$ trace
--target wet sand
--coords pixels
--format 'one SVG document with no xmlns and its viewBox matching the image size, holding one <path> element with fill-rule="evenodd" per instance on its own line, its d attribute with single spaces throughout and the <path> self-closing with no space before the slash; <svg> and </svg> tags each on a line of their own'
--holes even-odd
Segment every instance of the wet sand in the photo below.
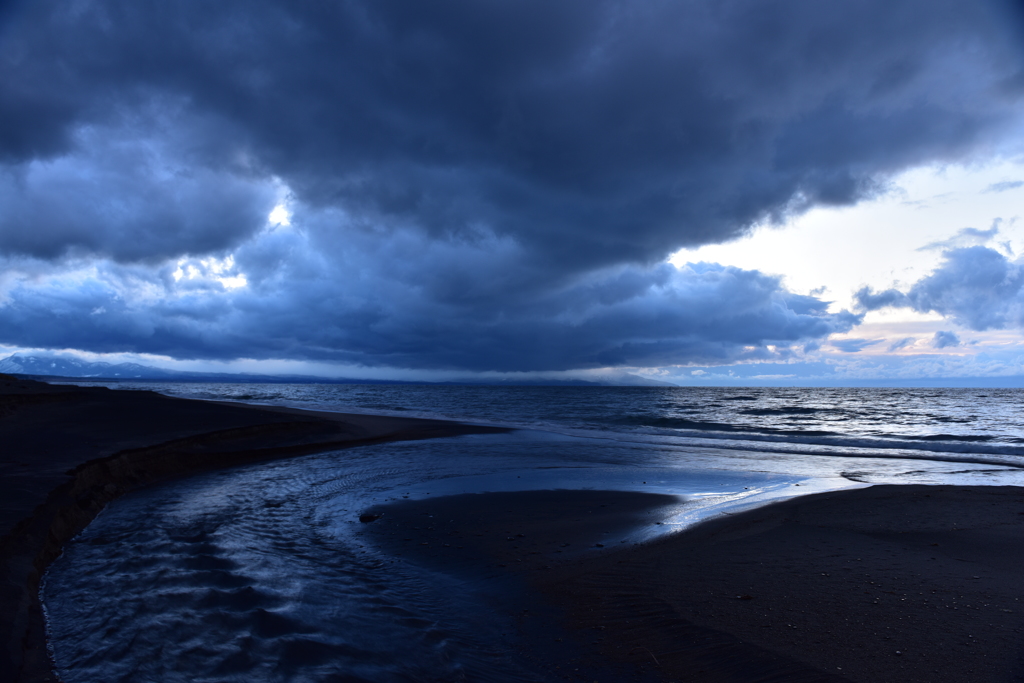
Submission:
<svg viewBox="0 0 1024 683">
<path fill-rule="evenodd" d="M 62 545 L 88 524 L 110 501 L 137 487 L 213 469 L 364 444 L 505 430 L 444 421 L 333 413 L 177 399 L 146 391 L 117 391 L 96 387 L 60 386 L 0 375 L 0 641 L 0 681 L 52 681 L 37 588 L 47 566 L 59 555 Z"/>
<path fill-rule="evenodd" d="M 878 486 L 809 496 L 718 519 L 649 544 L 624 546 L 615 537 L 632 524 L 654 524 L 666 499 L 641 493 L 554 491 L 468 495 L 393 504 L 366 511 L 384 516 L 367 523 L 365 536 L 402 558 L 465 578 L 467 585 L 501 589 L 518 582 L 534 597 L 493 603 L 521 623 L 526 649 L 548 640 L 538 657 L 566 680 L 628 680 L 768 682 L 813 681 L 1024 681 L 1024 489 L 1014 487 Z M 545 603 L 556 607 L 543 619 L 523 619 L 523 608 Z"/>
</svg>

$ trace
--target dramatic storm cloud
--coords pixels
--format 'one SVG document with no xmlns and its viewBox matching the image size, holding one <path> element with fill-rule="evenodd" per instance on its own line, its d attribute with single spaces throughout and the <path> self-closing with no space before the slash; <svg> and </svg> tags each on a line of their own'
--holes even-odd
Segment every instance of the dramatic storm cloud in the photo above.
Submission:
<svg viewBox="0 0 1024 683">
<path fill-rule="evenodd" d="M 884 190 L 888 176 L 910 167 L 988 154 L 1018 122 L 1024 75 L 1020 17 L 1012 3 L 935 1 L 824 3 L 800 0 L 728 2 L 474 0 L 425 3 L 408 0 L 316 2 L 39 2 L 13 3 L 0 18 L 0 342 L 27 346 L 149 352 L 192 358 L 316 358 L 401 367 L 526 370 L 780 358 L 852 327 L 860 317 L 827 312 L 827 302 L 788 292 L 776 277 L 701 263 L 677 270 L 663 260 L 679 248 L 724 241 L 818 205 L 848 205 Z"/>
<path fill-rule="evenodd" d="M 541 291 L 528 286 L 529 273 L 520 280 L 490 274 L 502 246 L 454 246 L 407 235 L 387 241 L 382 247 L 329 238 L 318 246 L 293 231 L 276 231 L 239 250 L 234 263 L 188 262 L 174 272 L 113 265 L 22 281 L 9 288 L 8 300 L 0 310 L 0 326 L 23 330 L 23 344 L 38 347 L 86 346 L 97 351 L 144 351 L 182 357 L 300 357 L 392 366 L 481 370 L 552 370 L 623 365 L 658 365 L 688 359 L 712 362 L 789 357 L 792 345 L 849 329 L 860 319 L 851 314 L 828 315 L 819 300 L 786 292 L 775 277 L 711 264 L 696 264 L 680 270 L 667 264 L 651 268 L 617 267 L 594 273 L 565 286 Z M 238 267 L 250 273 L 247 286 L 230 288 L 223 284 Z M 487 283 L 495 291 L 477 290 L 473 283 Z"/>
</svg>

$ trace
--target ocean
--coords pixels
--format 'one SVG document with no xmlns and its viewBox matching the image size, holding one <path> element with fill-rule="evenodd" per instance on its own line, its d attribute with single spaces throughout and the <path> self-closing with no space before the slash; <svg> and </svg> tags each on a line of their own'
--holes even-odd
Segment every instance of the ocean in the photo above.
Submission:
<svg viewBox="0 0 1024 683">
<path fill-rule="evenodd" d="M 807 493 L 884 483 L 1024 485 L 1024 390 L 438 386 L 118 383 L 111 388 L 145 388 L 177 396 L 330 410 L 451 419 L 516 428 L 512 433 L 373 445 L 214 472 L 137 491 L 116 501 L 71 543 L 46 575 L 43 595 L 53 656 L 64 681 L 536 681 L 561 680 L 517 652 L 516 629 L 490 607 L 486 585 L 442 575 L 381 551 L 362 536 L 358 513 L 376 503 L 468 492 L 579 488 L 644 491 L 677 495 L 679 501 L 660 521 L 610 539 L 617 545 L 641 542 L 717 515 Z"/>
</svg>

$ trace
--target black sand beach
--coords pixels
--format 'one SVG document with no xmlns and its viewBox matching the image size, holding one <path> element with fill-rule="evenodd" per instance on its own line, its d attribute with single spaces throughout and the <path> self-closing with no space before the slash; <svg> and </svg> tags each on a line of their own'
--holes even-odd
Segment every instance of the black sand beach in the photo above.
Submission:
<svg viewBox="0 0 1024 683">
<path fill-rule="evenodd" d="M 673 496 L 609 491 L 545 491 L 474 494 L 401 502 L 367 510 L 363 536 L 397 556 L 459 577 L 483 591 L 495 590 L 494 608 L 506 611 L 522 629 L 523 655 L 567 680 L 760 681 L 1022 681 L 1024 490 L 1012 487 L 878 486 L 810 496 L 711 521 L 691 530 L 640 546 L 620 542 L 628 528 L 659 522 L 659 509 L 677 502 Z M 0 427 L 3 519 L 1 625 L 5 644 L 0 679 L 22 681 L 46 680 L 51 677 L 37 592 L 40 575 L 66 542 L 116 496 L 140 486 L 209 469 L 367 443 L 489 431 L 458 423 L 322 413 L 172 399 L 154 393 L 54 386 L 0 377 Z"/>
<path fill-rule="evenodd" d="M 1024 681 L 1024 587 L 1024 490 L 1015 487 L 877 486 L 869 488 L 813 495 L 714 520 L 656 542 L 625 548 L 616 540 L 616 525 L 656 519 L 661 496 L 608 491 L 495 493 L 399 503 L 373 510 L 385 516 L 369 525 L 367 535 L 397 553 L 434 567 L 486 580 L 510 574 L 561 609 L 561 624 L 581 646 L 596 649 L 609 664 L 632 664 L 636 676 L 646 671 L 661 680 L 746 683 L 776 681 Z M 550 661 L 574 681 L 579 663 L 568 656 L 562 662 Z M 615 668 L 603 680 L 622 680 L 622 669 Z"/>
</svg>

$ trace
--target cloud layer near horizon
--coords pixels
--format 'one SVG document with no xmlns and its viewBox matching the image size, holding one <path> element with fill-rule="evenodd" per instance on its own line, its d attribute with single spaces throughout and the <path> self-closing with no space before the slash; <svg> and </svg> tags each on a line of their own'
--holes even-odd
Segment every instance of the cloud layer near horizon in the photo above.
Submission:
<svg viewBox="0 0 1024 683">
<path fill-rule="evenodd" d="M 108 263 L 103 266 L 68 265 L 67 270 L 12 282 L 0 314 L 0 329 L 19 329 L 22 345 L 40 348 L 85 348 L 100 352 L 133 351 L 187 358 L 284 357 L 431 369 L 525 371 L 668 364 L 688 359 L 715 364 L 745 359 L 786 359 L 803 343 L 850 329 L 860 318 L 850 313 L 828 314 L 820 300 L 787 292 L 776 277 L 712 264 L 692 264 L 682 269 L 666 264 L 654 267 L 618 266 L 587 274 L 561 287 L 535 287 L 528 269 L 499 267 L 520 257 L 517 248 L 508 244 L 454 245 L 406 232 L 381 243 L 372 235 L 337 240 L 329 233 L 277 228 L 237 249 L 230 263 L 196 260 L 157 269 Z M 249 284 L 229 290 L 222 283 L 236 273 L 245 272 Z"/>
<path fill-rule="evenodd" d="M 147 352 L 194 358 L 277 357 L 329 359 L 404 367 L 519 370 L 743 360 L 779 354 L 852 327 L 857 316 L 828 314 L 822 301 L 786 292 L 777 279 L 755 272 L 700 265 L 677 272 L 660 262 L 679 247 L 724 241 L 812 206 L 850 204 L 880 191 L 889 175 L 912 166 L 987 154 L 1017 120 L 1024 76 L 1019 17 L 1007 2 L 902 1 L 826 5 L 808 0 L 765 2 L 440 2 L 224 2 L 211 5 L 183 0 L 153 6 L 131 2 L 17 2 L 2 18 L 0 96 L 0 342 L 28 346 Z M 265 218 L 287 192 L 293 225 L 270 229 Z M 245 287 L 224 288 L 224 277 L 245 278 Z"/>
</svg>

